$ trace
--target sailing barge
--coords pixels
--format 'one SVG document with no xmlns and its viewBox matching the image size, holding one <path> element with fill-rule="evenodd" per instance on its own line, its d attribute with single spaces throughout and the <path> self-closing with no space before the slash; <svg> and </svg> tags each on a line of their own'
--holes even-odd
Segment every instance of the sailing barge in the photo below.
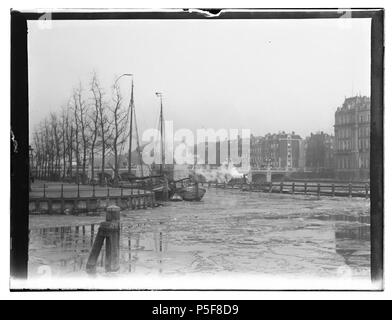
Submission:
<svg viewBox="0 0 392 320">
<path fill-rule="evenodd" d="M 206 189 L 202 188 L 199 187 L 197 183 L 196 185 L 182 188 L 177 191 L 177 194 L 180 195 L 183 200 L 188 201 L 200 201 L 203 197 L 206 192 Z"/>
<path fill-rule="evenodd" d="M 133 76 L 132 81 L 130 107 L 130 114 L 131 112 L 130 123 L 129 150 L 129 166 L 131 166 L 132 135 L 133 131 L 133 120 L 135 123 L 135 128 L 137 147 L 138 156 L 141 168 L 142 177 L 129 177 L 124 181 L 121 182 L 121 186 L 125 188 L 132 188 L 136 187 L 142 189 L 153 191 L 155 195 L 155 200 L 166 201 L 170 199 L 177 201 L 183 200 L 188 201 L 200 201 L 206 192 L 206 189 L 200 188 L 197 182 L 185 186 L 182 180 L 182 186 L 178 189 L 176 185 L 178 181 L 174 181 L 173 176 L 173 167 L 171 172 L 164 172 L 163 163 L 165 163 L 164 155 L 165 153 L 164 147 L 163 120 L 163 110 L 162 93 L 156 91 L 156 96 L 160 98 L 160 112 L 159 123 L 161 138 L 161 162 L 158 172 L 152 169 L 150 171 L 150 176 L 143 176 L 143 163 L 142 159 L 136 120 L 136 115 L 134 103 L 134 89 Z M 190 180 L 190 178 L 186 178 L 185 180 Z"/>
</svg>

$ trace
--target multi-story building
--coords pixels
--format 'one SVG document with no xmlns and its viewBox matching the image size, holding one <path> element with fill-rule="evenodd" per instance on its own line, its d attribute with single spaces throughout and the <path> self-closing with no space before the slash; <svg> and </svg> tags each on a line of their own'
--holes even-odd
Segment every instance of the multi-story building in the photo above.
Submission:
<svg viewBox="0 0 392 320">
<path fill-rule="evenodd" d="M 306 139 L 306 161 L 305 165 L 307 171 L 320 172 L 333 169 L 334 165 L 334 136 L 330 135 L 323 132 L 316 132 L 318 133 L 313 133 L 308 137 Z"/>
<path fill-rule="evenodd" d="M 346 98 L 342 106 L 338 108 L 335 114 L 335 168 L 338 177 L 345 179 L 368 179 L 370 171 L 370 98 L 363 96 L 357 96 Z"/>
<path fill-rule="evenodd" d="M 258 137 L 251 135 L 250 146 L 250 163 L 251 167 L 255 168 L 259 168 L 262 167 L 263 161 L 263 155 L 262 151 L 264 139 L 263 137 Z"/>
<path fill-rule="evenodd" d="M 292 133 L 279 132 L 278 134 L 268 134 L 262 137 L 258 137 L 252 136 L 250 145 L 251 153 L 250 163 L 252 167 L 261 168 L 265 168 L 269 167 L 276 168 L 284 168 L 288 170 L 303 168 L 304 164 L 304 155 L 303 140 L 298 134 Z"/>
</svg>

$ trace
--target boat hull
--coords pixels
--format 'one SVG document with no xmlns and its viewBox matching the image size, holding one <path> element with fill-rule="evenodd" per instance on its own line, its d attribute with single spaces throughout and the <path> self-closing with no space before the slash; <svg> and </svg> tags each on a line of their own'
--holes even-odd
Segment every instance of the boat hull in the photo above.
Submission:
<svg viewBox="0 0 392 320">
<path fill-rule="evenodd" d="M 188 201 L 199 201 L 202 199 L 206 192 L 206 189 L 202 188 L 198 188 L 191 186 L 193 187 L 188 187 L 177 190 L 177 193 L 181 196 L 183 200 Z"/>
<path fill-rule="evenodd" d="M 170 199 L 170 197 L 172 197 L 174 193 L 174 191 L 170 189 L 167 190 L 165 194 L 163 187 L 157 187 L 159 188 L 154 188 L 153 191 L 155 195 L 155 199 L 158 201 L 166 201 Z"/>
</svg>

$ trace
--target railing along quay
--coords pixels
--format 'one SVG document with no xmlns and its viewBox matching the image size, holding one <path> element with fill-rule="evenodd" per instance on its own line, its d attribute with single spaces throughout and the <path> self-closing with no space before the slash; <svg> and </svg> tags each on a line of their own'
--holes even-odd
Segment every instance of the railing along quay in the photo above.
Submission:
<svg viewBox="0 0 392 320">
<path fill-rule="evenodd" d="M 258 192 L 270 193 L 291 194 L 296 195 L 294 194 L 340 197 L 360 197 L 368 199 L 370 196 L 370 187 L 368 183 L 360 184 L 350 184 L 334 183 L 330 184 L 326 183 L 290 182 L 249 183 L 227 183 L 205 182 L 200 185 L 225 189 L 238 189 L 243 191 Z"/>
<path fill-rule="evenodd" d="M 116 205 L 123 209 L 129 208 L 133 210 L 151 207 L 155 207 L 155 195 L 152 190 L 124 188 L 119 188 L 82 185 L 44 183 L 42 186 L 33 186 L 29 196 L 29 214 L 74 214 L 99 211 L 104 209 L 112 205 Z"/>
</svg>

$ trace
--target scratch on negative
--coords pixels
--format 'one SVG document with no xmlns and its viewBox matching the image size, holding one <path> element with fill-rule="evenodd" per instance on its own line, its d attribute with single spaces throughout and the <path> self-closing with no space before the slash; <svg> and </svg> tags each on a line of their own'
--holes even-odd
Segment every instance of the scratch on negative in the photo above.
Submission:
<svg viewBox="0 0 392 320">
<path fill-rule="evenodd" d="M 17 153 L 18 151 L 18 143 L 12 130 L 11 128 L 11 140 L 13 145 L 13 149 L 14 153 Z"/>
</svg>

